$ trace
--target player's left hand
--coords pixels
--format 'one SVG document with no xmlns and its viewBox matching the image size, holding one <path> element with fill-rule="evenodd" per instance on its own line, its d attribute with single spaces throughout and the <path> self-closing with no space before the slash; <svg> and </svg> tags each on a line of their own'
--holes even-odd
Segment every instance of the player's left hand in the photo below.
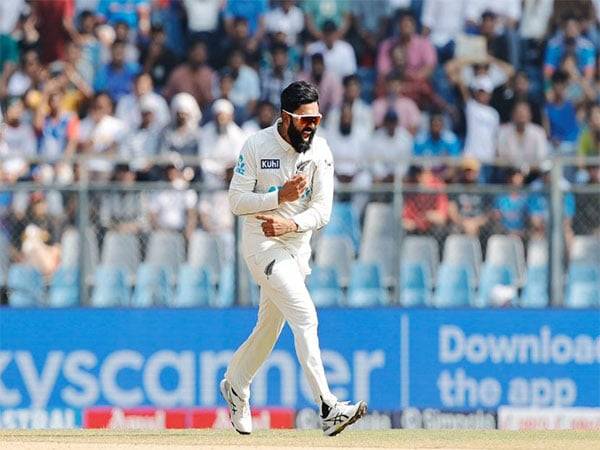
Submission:
<svg viewBox="0 0 600 450">
<path fill-rule="evenodd" d="M 256 215 L 255 217 L 259 220 L 263 221 L 262 226 L 263 233 L 268 237 L 274 237 L 283 235 L 288 233 L 297 231 L 297 224 L 292 220 L 273 215 Z"/>
</svg>

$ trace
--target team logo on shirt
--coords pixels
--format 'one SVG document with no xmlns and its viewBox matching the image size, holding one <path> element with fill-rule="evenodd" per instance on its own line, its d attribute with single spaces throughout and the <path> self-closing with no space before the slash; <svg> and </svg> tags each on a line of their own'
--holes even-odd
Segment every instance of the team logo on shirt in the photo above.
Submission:
<svg viewBox="0 0 600 450">
<path fill-rule="evenodd" d="M 280 159 L 261 159 L 261 169 L 280 169 Z"/>
</svg>

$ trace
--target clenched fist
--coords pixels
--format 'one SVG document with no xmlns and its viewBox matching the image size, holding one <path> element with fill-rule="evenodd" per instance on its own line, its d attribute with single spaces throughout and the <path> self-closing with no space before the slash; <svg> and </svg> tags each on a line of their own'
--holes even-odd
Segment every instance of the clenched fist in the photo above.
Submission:
<svg viewBox="0 0 600 450">
<path fill-rule="evenodd" d="M 284 218 L 278 216 L 270 215 L 256 215 L 255 217 L 263 222 L 261 226 L 264 234 L 268 237 L 274 237 L 283 235 L 288 233 L 297 231 L 297 224 L 293 220 Z"/>
<path fill-rule="evenodd" d="M 278 200 L 279 204 L 286 202 L 292 202 L 298 199 L 304 192 L 307 186 L 307 180 L 306 176 L 302 174 L 296 175 L 286 182 L 278 192 Z"/>
</svg>

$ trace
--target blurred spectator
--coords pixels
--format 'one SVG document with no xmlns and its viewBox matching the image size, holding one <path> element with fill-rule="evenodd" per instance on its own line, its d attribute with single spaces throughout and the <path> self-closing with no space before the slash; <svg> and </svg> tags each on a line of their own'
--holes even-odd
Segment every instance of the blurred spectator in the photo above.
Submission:
<svg viewBox="0 0 600 450">
<path fill-rule="evenodd" d="M 514 69 L 511 65 L 488 54 L 481 60 L 474 60 L 467 58 L 455 58 L 449 61 L 445 66 L 449 79 L 457 85 L 457 79 L 461 77 L 463 85 L 470 86 L 476 77 L 486 77 L 491 80 L 493 90 L 503 86 L 514 76 Z"/>
<path fill-rule="evenodd" d="M 163 103 L 151 94 L 146 94 L 139 99 L 139 106 L 140 122 L 133 127 L 129 127 L 130 132 L 120 147 L 120 156 L 134 165 L 134 168 L 139 168 L 144 169 L 149 164 L 148 159 L 158 154 L 160 150 L 159 145 L 160 144 L 161 132 L 165 124 L 159 121 L 158 117 L 162 110 Z"/>
<path fill-rule="evenodd" d="M 268 0 L 237 0 L 227 2 L 224 13 L 225 25 L 225 29 L 228 34 L 232 34 L 233 25 L 236 18 L 242 18 L 246 20 L 248 25 L 250 39 L 249 46 L 256 48 L 261 41 L 265 32 L 265 15 L 268 10 Z"/>
<path fill-rule="evenodd" d="M 548 30 L 549 21 L 552 14 L 553 6 L 553 0 L 523 0 L 523 6 L 522 17 L 520 23 L 519 33 L 522 39 L 531 44 L 532 40 L 535 44 L 542 42 Z"/>
<path fill-rule="evenodd" d="M 338 38 L 341 39 L 346 35 L 351 23 L 351 15 L 349 9 L 349 2 L 342 0 L 306 0 L 301 4 L 305 15 L 305 21 L 307 30 L 312 38 L 319 40 L 323 38 L 322 32 L 326 21 L 332 21 L 338 30 Z"/>
<path fill-rule="evenodd" d="M 479 23 L 476 29 L 479 35 L 483 36 L 486 39 L 487 53 L 497 59 L 513 63 L 518 63 L 511 54 L 510 42 L 505 34 L 499 34 L 497 31 L 499 24 L 498 17 L 496 13 L 489 9 L 482 11 Z"/>
<path fill-rule="evenodd" d="M 219 72 L 218 85 L 218 89 L 215 89 L 215 98 L 220 99 L 225 99 L 231 102 L 235 80 L 233 74 L 229 68 L 224 68 Z M 244 107 L 234 105 L 234 121 L 237 123 L 243 123 L 247 120 L 248 116 Z M 213 113 L 211 108 L 208 108 L 204 117 L 204 123 L 206 123 L 212 119 L 213 119 Z"/>
<path fill-rule="evenodd" d="M 283 89 L 293 82 L 295 78 L 293 73 L 288 67 L 288 48 L 284 45 L 273 45 L 271 49 L 272 63 L 272 67 L 263 70 L 260 75 L 261 89 L 261 99 L 271 102 L 278 111 L 280 107 L 280 97 Z"/>
<path fill-rule="evenodd" d="M 245 64 L 244 53 L 239 49 L 233 49 L 228 58 L 228 64 L 227 69 L 229 69 L 234 81 L 231 93 L 230 92 L 229 100 L 242 111 L 244 117 L 249 117 L 253 115 L 257 102 L 260 97 L 260 81 L 258 75 L 255 70 Z"/>
<path fill-rule="evenodd" d="M 97 23 L 97 19 L 93 12 L 85 9 L 79 16 L 78 20 L 79 24 L 78 31 L 78 39 L 77 41 L 81 47 L 82 57 L 93 67 L 94 75 L 99 69 L 101 65 L 101 58 L 103 47 L 95 33 Z M 89 84 L 93 86 L 93 77 Z"/>
<path fill-rule="evenodd" d="M 8 160 L 14 158 L 20 159 L 35 158 L 37 153 L 37 140 L 32 125 L 24 119 L 25 108 L 23 100 L 19 97 L 14 97 L 8 100 L 8 105 L 6 111 L 6 122 L 3 126 L 0 121 L 0 132 L 3 136 L 1 141 L 5 146 L 5 151 L 0 150 L 0 159 Z"/>
<path fill-rule="evenodd" d="M 346 36 L 346 40 L 352 45 L 356 54 L 359 66 L 371 69 L 375 64 L 378 43 L 385 37 L 392 10 L 391 2 L 388 0 L 354 0 L 349 3 L 352 19 L 350 29 Z"/>
<path fill-rule="evenodd" d="M 233 105 L 227 100 L 223 99 L 219 99 L 212 105 L 212 111 L 214 115 L 214 119 L 203 127 L 201 138 L 202 169 L 205 174 L 221 180 L 225 180 L 226 170 L 234 166 L 246 137 L 242 130 L 237 126 L 233 120 Z"/>
<path fill-rule="evenodd" d="M 370 134 L 365 132 L 360 126 L 358 118 L 354 116 L 353 104 L 344 102 L 338 112 L 337 123 L 328 122 L 325 132 L 326 137 L 334 158 L 335 166 L 335 173 L 339 181 L 344 182 L 351 182 L 365 167 L 365 151 L 364 147 Z"/>
<path fill-rule="evenodd" d="M 140 60 L 140 52 L 138 47 L 135 42 L 135 33 L 132 33 L 128 24 L 123 21 L 117 21 L 112 27 L 114 34 L 114 38 L 111 43 L 113 43 L 118 41 L 124 43 L 124 59 L 126 63 L 138 63 Z M 109 62 L 111 57 L 110 46 L 105 47 L 107 48 L 103 48 L 102 61 L 103 63 Z M 104 26 L 108 28 L 108 25 Z"/>
<path fill-rule="evenodd" d="M 589 116 L 586 127 L 581 131 L 578 141 L 578 155 L 589 157 L 600 156 L 600 105 L 596 104 L 590 108 L 588 116 Z"/>
<path fill-rule="evenodd" d="M 127 24 L 129 28 L 145 36 L 150 32 L 150 4 L 149 0 L 100 0 L 97 11 L 102 20 L 113 26 L 119 22 L 123 22 Z"/>
<path fill-rule="evenodd" d="M 33 13 L 35 17 L 38 31 L 42 37 L 40 41 L 41 58 L 45 64 L 47 63 L 64 58 L 65 50 L 65 43 L 70 39 L 77 40 L 77 33 L 73 21 L 75 10 L 74 8 L 75 0 L 37 0 L 31 3 Z"/>
<path fill-rule="evenodd" d="M 524 181 L 524 176 L 517 168 L 508 168 L 505 172 L 507 184 L 511 192 L 497 195 L 494 202 L 493 216 L 497 223 L 503 233 L 516 234 L 524 239 L 527 226 L 528 212 L 528 194 L 522 192 Z"/>
<path fill-rule="evenodd" d="M 434 113 L 430 115 L 429 126 L 429 130 L 420 134 L 416 139 L 413 154 L 420 157 L 426 156 L 443 157 L 456 157 L 461 155 L 461 148 L 460 143 L 456 135 L 450 130 L 445 127 L 444 120 L 444 116 L 440 113 Z"/>
<path fill-rule="evenodd" d="M 278 0 L 273 4 L 277 5 L 268 12 L 265 17 L 266 30 L 270 33 L 285 32 L 288 46 L 297 45 L 298 37 L 304 28 L 304 17 L 301 9 L 295 4 L 295 0 Z"/>
<path fill-rule="evenodd" d="M 443 193 L 431 193 L 421 192 L 424 190 L 432 190 L 443 189 L 444 183 L 436 177 L 431 170 L 420 167 L 411 166 L 407 175 L 407 191 L 404 195 L 404 201 L 402 217 L 402 224 L 405 231 L 411 234 L 432 234 L 438 238 L 443 238 L 447 233 L 446 227 L 448 220 L 449 204 L 447 195 Z"/>
<path fill-rule="evenodd" d="M 533 192 L 529 195 L 528 202 L 528 210 L 530 230 L 529 237 L 533 239 L 538 238 L 547 238 L 549 231 L 548 227 L 551 222 L 550 195 L 550 179 L 552 163 L 546 163 L 541 166 L 541 170 L 539 176 L 529 185 Z M 573 193 L 569 192 L 570 186 L 566 179 L 562 178 L 559 180 L 560 188 L 563 192 L 562 199 L 563 235 L 568 248 L 574 236 L 573 229 L 573 220 L 576 210 L 576 199 Z"/>
<path fill-rule="evenodd" d="M 93 94 L 92 88 L 95 76 L 95 70 L 93 64 L 83 56 L 81 46 L 73 41 L 66 42 L 65 58 L 63 62 L 56 62 L 52 65 L 58 64 L 57 68 L 63 73 L 66 79 L 68 96 L 72 98 L 71 110 L 75 111 L 79 105 L 80 102 L 87 98 L 91 98 Z"/>
<path fill-rule="evenodd" d="M 399 119 L 400 126 L 408 130 L 413 135 L 416 133 L 421 123 L 421 114 L 419 109 L 413 100 L 402 95 L 402 81 L 398 75 L 394 74 L 390 74 L 387 78 L 386 83 L 387 96 L 378 98 L 372 103 L 373 120 L 376 127 L 382 126 L 385 114 L 391 109 L 395 111 Z"/>
<path fill-rule="evenodd" d="M 167 37 L 162 25 L 153 25 L 149 44 L 142 50 L 140 57 L 140 62 L 143 71 L 150 74 L 153 82 L 157 89 L 160 90 L 165 86 L 171 73 L 178 63 L 178 58 L 176 54 L 167 47 L 166 42 Z"/>
<path fill-rule="evenodd" d="M 356 56 L 353 48 L 349 43 L 338 38 L 339 33 L 334 22 L 329 20 L 324 23 L 322 31 L 322 39 L 307 46 L 306 53 L 307 55 L 306 64 L 309 64 L 309 57 L 314 54 L 319 53 L 323 55 L 326 69 L 335 73 L 340 78 L 356 73 L 357 69 Z"/>
<path fill-rule="evenodd" d="M 7 2 L 8 1 L 0 2 L 0 35 L 9 35 L 14 31 L 20 16 L 23 12 L 26 4 L 25 0 L 14 0 Z"/>
<path fill-rule="evenodd" d="M 321 113 L 325 115 L 333 108 L 337 106 L 341 103 L 343 92 L 342 84 L 336 74 L 326 69 L 323 55 L 320 53 L 314 53 L 311 57 L 310 71 L 305 71 L 298 75 L 298 80 L 309 81 L 317 86 L 319 91 L 319 105 Z"/>
<path fill-rule="evenodd" d="M 539 167 L 541 163 L 549 157 L 548 143 L 544 129 L 540 126 L 531 122 L 531 113 L 529 105 L 526 101 L 520 101 L 514 104 L 512 123 L 503 125 L 500 129 L 498 141 L 498 154 L 499 158 L 508 162 L 513 166 L 523 169 L 527 167 Z"/>
<path fill-rule="evenodd" d="M 127 134 L 127 127 L 125 123 L 113 116 L 113 102 L 108 94 L 100 92 L 94 98 L 88 115 L 81 121 L 79 141 L 79 148 L 83 153 L 96 154 L 100 154 L 104 157 L 110 157 L 116 155 L 120 145 Z M 109 179 L 113 164 L 111 161 L 104 159 L 90 159 L 88 162 L 91 178 L 106 181 Z"/>
<path fill-rule="evenodd" d="M 225 4 L 225 0 L 183 0 L 183 6 L 186 13 L 188 30 L 190 35 L 190 42 L 196 42 L 200 40 L 213 45 L 216 41 L 216 34 L 219 24 L 219 15 Z"/>
<path fill-rule="evenodd" d="M 249 28 L 247 19 L 243 17 L 234 17 L 231 30 L 228 34 L 221 37 L 217 51 L 213 52 L 211 60 L 214 67 L 221 68 L 228 63 L 228 59 L 233 50 L 242 50 L 246 63 L 257 70 L 261 56 L 260 42 L 252 38 Z"/>
<path fill-rule="evenodd" d="M 149 212 L 150 222 L 152 229 L 176 231 L 185 233 L 185 237 L 189 239 L 196 226 L 195 220 L 196 218 L 195 210 L 197 203 L 197 196 L 196 192 L 188 188 L 188 184 L 183 175 L 182 171 L 173 165 L 164 168 L 164 180 L 170 183 L 171 189 L 167 190 L 163 190 L 151 196 L 146 207 Z"/>
<path fill-rule="evenodd" d="M 384 77 L 389 74 L 392 69 L 392 49 L 398 45 L 405 50 L 405 67 L 404 76 L 410 80 L 428 80 L 432 73 L 437 62 L 437 56 L 434 48 L 427 38 L 416 34 L 416 23 L 415 19 L 409 11 L 401 11 L 398 17 L 398 23 L 399 33 L 398 37 L 392 37 L 385 40 L 380 44 L 377 59 L 377 68 L 379 77 Z"/>
<path fill-rule="evenodd" d="M 268 101 L 262 101 L 257 104 L 257 114 L 254 118 L 245 122 L 242 127 L 243 132 L 247 135 L 252 134 L 262 129 L 272 126 L 275 122 L 277 116 L 275 106 Z"/>
<path fill-rule="evenodd" d="M 466 188 L 464 192 L 456 193 L 451 196 L 449 207 L 449 218 L 456 228 L 456 232 L 460 233 L 464 233 L 472 236 L 479 237 L 482 229 L 487 225 L 489 219 L 487 213 L 487 206 L 485 196 L 479 193 L 469 192 Z M 463 161 L 460 176 L 457 180 L 458 183 L 472 186 L 478 183 L 480 165 L 478 161 L 472 158 L 468 158 Z"/>
<path fill-rule="evenodd" d="M 125 233 L 137 233 L 143 230 L 146 226 L 146 220 L 142 192 L 133 190 L 115 190 L 103 194 L 100 200 L 100 207 L 98 213 L 101 226 L 105 229 L 110 229 Z M 133 186 L 136 180 L 135 174 L 127 164 L 116 164 L 111 182 L 119 186 L 128 187 Z"/>
<path fill-rule="evenodd" d="M 588 39 L 581 35 L 581 26 L 577 19 L 573 16 L 569 16 L 564 20 L 562 30 L 553 38 L 548 42 L 544 62 L 544 75 L 548 80 L 554 74 L 566 54 L 574 54 L 577 61 L 577 67 L 579 71 L 585 79 L 590 80 L 594 78 L 596 52 L 594 46 Z"/>
<path fill-rule="evenodd" d="M 465 19 L 465 15 L 467 7 L 471 7 L 467 0 L 424 0 L 421 20 L 423 27 L 422 34 L 430 39 L 437 51 L 438 57 L 442 63 L 453 57 L 456 37 L 463 31 Z"/>
<path fill-rule="evenodd" d="M 160 147 L 161 151 L 168 153 L 173 152 L 189 156 L 199 156 L 199 145 L 201 132 L 199 124 L 202 114 L 194 97 L 187 93 L 182 92 L 174 96 L 170 104 L 171 114 L 171 122 L 162 132 Z"/>
<path fill-rule="evenodd" d="M 379 182 L 388 182 L 393 180 L 396 175 L 402 177 L 407 169 L 406 162 L 412 153 L 413 145 L 413 139 L 411 133 L 403 127 L 397 113 L 393 110 L 389 110 L 385 115 L 383 121 L 383 126 L 374 132 L 370 141 L 370 149 L 368 157 L 374 181 Z"/>
<path fill-rule="evenodd" d="M 156 125 L 162 127 L 167 125 L 170 119 L 168 105 L 164 98 L 154 92 L 152 79 L 148 73 L 140 73 L 135 78 L 133 86 L 133 92 L 122 97 L 117 104 L 115 116 L 127 124 L 130 129 L 134 129 L 138 127 L 142 120 L 142 115 L 140 109 L 142 98 L 147 102 L 152 102 L 154 115 L 154 121 Z"/>
<path fill-rule="evenodd" d="M 343 104 L 350 105 L 352 110 L 353 126 L 357 131 L 364 135 L 370 134 L 373 130 L 373 114 L 371 105 L 366 103 L 361 97 L 361 84 L 359 78 L 355 75 L 349 75 L 343 79 L 343 91 L 342 100 Z M 340 108 L 335 108 L 328 113 L 326 127 L 334 129 L 339 126 L 340 120 Z"/>
<path fill-rule="evenodd" d="M 542 105 L 538 97 L 530 91 L 530 82 L 526 73 L 520 70 L 510 79 L 509 83 L 495 90 L 493 94 L 491 104 L 499 113 L 501 123 L 505 123 L 510 121 L 512 117 L 512 113 L 514 106 L 517 102 L 528 102 L 531 112 L 532 120 L 535 124 L 542 125 Z"/>
<path fill-rule="evenodd" d="M 492 80 L 486 76 L 477 76 L 471 84 L 472 93 L 464 84 L 461 77 L 455 80 L 457 83 L 465 104 L 466 128 L 466 135 L 464 149 L 464 154 L 475 159 L 484 164 L 491 164 L 496 157 L 496 146 L 499 127 L 499 113 L 489 105 L 493 88 Z M 492 169 L 488 166 L 483 166 L 481 176 L 484 181 L 490 181 Z"/>
<path fill-rule="evenodd" d="M 95 80 L 94 87 L 96 91 L 106 91 L 111 97 L 113 101 L 118 102 L 120 98 L 130 93 L 132 90 L 134 80 L 139 71 L 139 66 L 135 63 L 126 63 L 125 58 L 125 43 L 122 41 L 116 41 L 112 44 L 111 51 L 111 61 L 100 68 Z"/>
<path fill-rule="evenodd" d="M 47 78 L 48 73 L 40 61 L 38 53 L 34 50 L 29 50 L 22 54 L 20 64 L 18 69 L 12 73 L 7 73 L 8 77 L 3 77 L 2 81 L 7 84 L 4 86 L 0 86 L 0 94 L 11 97 L 16 96 L 22 96 L 30 89 L 39 89 Z"/>
<path fill-rule="evenodd" d="M 214 74 L 212 69 L 207 63 L 208 56 L 206 42 L 198 41 L 191 46 L 188 52 L 188 57 L 187 61 L 175 68 L 169 78 L 166 86 L 163 92 L 164 96 L 169 100 L 179 93 L 185 92 L 191 94 L 196 100 L 200 108 L 203 110 L 211 103 L 213 98 L 212 91 L 212 86 Z"/>
<path fill-rule="evenodd" d="M 74 155 L 77 147 L 77 143 L 80 136 L 80 124 L 79 119 L 76 114 L 64 110 L 62 106 L 62 102 L 64 94 L 60 89 L 55 87 L 56 83 L 48 82 L 45 87 L 43 92 L 40 106 L 37 109 L 34 120 L 34 126 L 37 132 L 40 136 L 39 151 L 39 155 L 43 158 L 53 162 L 62 159 L 71 159 Z"/>
<path fill-rule="evenodd" d="M 569 78 L 568 74 L 562 71 L 557 71 L 552 74 L 552 87 L 545 107 L 544 126 L 553 144 L 558 146 L 564 143 L 570 148 L 564 150 L 570 153 L 570 149 L 577 140 L 579 129 L 575 105 L 566 99 L 566 95 L 567 83 Z"/>
</svg>

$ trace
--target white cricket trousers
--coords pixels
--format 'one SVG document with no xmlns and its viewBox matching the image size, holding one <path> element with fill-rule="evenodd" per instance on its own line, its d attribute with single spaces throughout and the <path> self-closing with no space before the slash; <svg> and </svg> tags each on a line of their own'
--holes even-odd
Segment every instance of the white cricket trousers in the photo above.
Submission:
<svg viewBox="0 0 600 450">
<path fill-rule="evenodd" d="M 224 376 L 232 385 L 237 394 L 245 400 L 249 399 L 251 381 L 259 369 L 269 356 L 287 320 L 293 332 L 296 352 L 299 361 L 302 366 L 316 403 L 320 405 L 322 399 L 327 404 L 333 405 L 337 400 L 331 393 L 328 386 L 321 357 L 317 332 L 318 324 L 316 309 L 304 281 L 305 276 L 298 263 L 296 257 L 283 248 L 273 248 L 265 252 L 245 258 L 252 275 L 260 287 L 260 297 L 258 320 L 251 334 L 235 353 Z"/>
</svg>

